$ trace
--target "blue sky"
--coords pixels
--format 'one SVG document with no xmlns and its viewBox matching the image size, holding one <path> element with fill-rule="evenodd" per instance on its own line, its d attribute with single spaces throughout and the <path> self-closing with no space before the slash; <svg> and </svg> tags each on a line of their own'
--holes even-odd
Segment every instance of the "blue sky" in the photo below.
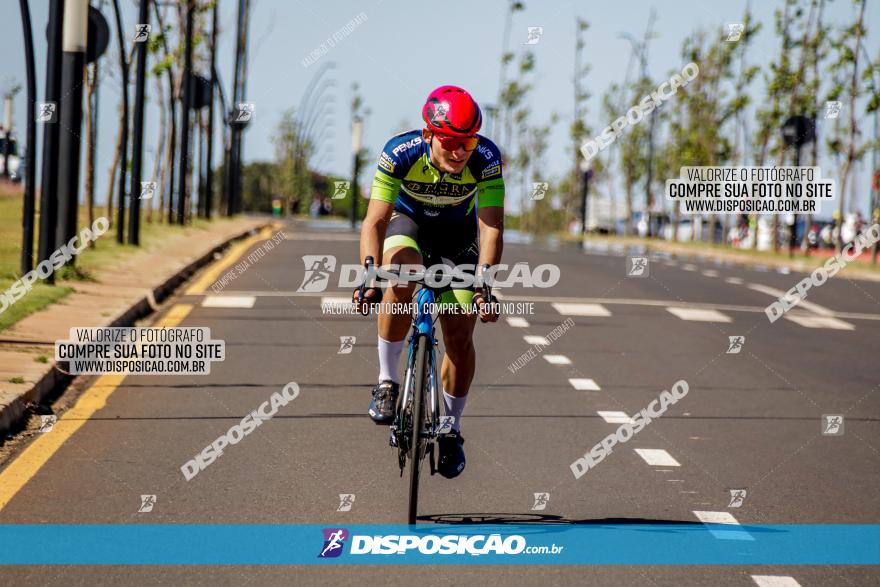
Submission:
<svg viewBox="0 0 880 587">
<path fill-rule="evenodd" d="M 256 119 L 246 133 L 245 160 L 266 160 L 275 157 L 271 137 L 283 111 L 298 104 L 311 77 L 325 61 L 334 61 L 331 125 L 324 134 L 323 155 L 317 165 L 320 171 L 347 174 L 350 169 L 349 103 L 351 82 L 357 82 L 370 114 L 365 127 L 364 145 L 377 155 L 384 142 L 404 124 L 414 128 L 420 125 L 420 107 L 427 93 L 436 86 L 448 83 L 465 87 L 482 103 L 494 103 L 498 92 L 498 69 L 506 3 L 501 0 L 473 1 L 449 0 L 440 4 L 399 0 L 336 1 L 252 0 L 250 76 L 246 98 L 256 104 Z M 522 50 L 529 25 L 545 28 L 541 43 L 532 46 L 537 60 L 536 87 L 530 98 L 534 122 L 545 122 L 553 112 L 560 114 L 543 167 L 551 178 L 560 176 L 572 162 L 567 130 L 573 110 L 571 84 L 576 17 L 586 18 L 592 24 L 586 36 L 586 58 L 592 69 L 586 81 L 591 95 L 587 122 L 596 130 L 611 122 L 601 119 L 598 100 L 610 83 L 623 80 L 630 51 L 629 43 L 617 35 L 623 31 L 640 38 L 652 7 L 657 8 L 656 37 L 652 42 L 649 63 L 650 74 L 658 83 L 682 65 L 679 53 L 683 37 L 698 28 L 721 31 L 725 23 L 740 22 L 746 0 L 721 2 L 692 0 L 592 2 L 539 1 L 526 1 L 527 9 L 515 16 L 511 34 L 511 49 Z M 112 68 L 115 77 L 104 83 L 101 96 L 97 177 L 99 195 L 103 198 L 114 140 L 119 97 L 115 40 L 105 55 L 104 70 Z M 8 9 L 0 23 L 0 37 L 8 40 L 0 68 L 0 82 L 25 81 L 20 23 L 14 2 L 6 0 Z M 228 94 L 231 86 L 237 1 L 221 0 L 219 67 Z M 750 51 L 750 62 L 759 63 L 778 50 L 778 40 L 773 33 L 773 11 L 782 1 L 752 1 L 753 13 L 765 27 Z M 48 0 L 30 0 L 37 43 L 38 93 L 42 96 L 45 56 L 45 32 Z M 360 12 L 367 18 L 314 64 L 304 68 L 302 60 Z M 145 169 L 152 169 L 158 118 L 155 101 L 147 108 Z M 836 23 L 849 22 L 854 9 L 850 0 L 835 0 L 826 8 L 827 20 Z M 869 2 L 866 18 L 869 30 L 866 44 L 873 59 L 878 55 L 878 34 L 870 27 L 880 21 L 880 8 Z M 27 113 L 24 94 L 20 92 L 15 101 L 16 124 L 22 136 Z M 136 17 L 136 2 L 123 0 L 125 26 L 133 31 Z M 858 172 L 862 188 L 858 201 L 867 203 L 868 167 Z M 829 162 L 823 162 L 823 173 L 830 173 Z M 104 12 L 113 22 L 109 2 Z M 871 126 L 867 120 L 863 128 L 870 134 Z"/>
</svg>

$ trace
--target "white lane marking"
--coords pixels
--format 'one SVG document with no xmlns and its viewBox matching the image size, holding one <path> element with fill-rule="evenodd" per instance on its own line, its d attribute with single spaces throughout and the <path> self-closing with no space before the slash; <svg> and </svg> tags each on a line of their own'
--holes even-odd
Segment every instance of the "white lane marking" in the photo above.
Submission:
<svg viewBox="0 0 880 587">
<path fill-rule="evenodd" d="M 584 391 L 600 391 L 600 388 L 593 379 L 585 378 L 571 378 L 567 380 L 573 386 L 575 390 Z"/>
<path fill-rule="evenodd" d="M 507 317 L 506 320 L 508 325 L 512 327 L 521 328 L 525 328 L 529 327 L 528 321 L 523 318 L 519 317 Z"/>
<path fill-rule="evenodd" d="M 563 315 L 576 316 L 593 316 L 604 317 L 612 315 L 605 307 L 600 304 L 580 303 L 551 303 L 552 307 L 558 312 Z"/>
<path fill-rule="evenodd" d="M 547 346 L 551 343 L 543 336 L 531 335 L 527 335 L 522 337 L 525 341 L 525 342 L 531 345 L 538 345 Z"/>
<path fill-rule="evenodd" d="M 834 311 L 818 304 L 805 300 L 801 300 L 797 306 L 801 308 L 809 310 L 821 315 L 830 316 L 834 316 Z M 760 284 L 751 283 L 746 286 L 750 289 L 770 295 L 778 299 L 786 295 L 784 291 Z"/>
<path fill-rule="evenodd" d="M 719 276 L 718 272 L 714 270 L 704 270 L 702 273 L 703 276 L 710 277 L 714 278 Z"/>
<path fill-rule="evenodd" d="M 687 271 L 695 271 L 699 268 L 695 265 L 691 264 L 685 264 L 681 266 L 681 269 Z"/>
<path fill-rule="evenodd" d="M 638 448 L 634 451 L 649 465 L 654 466 L 672 466 L 677 467 L 681 464 L 671 456 L 666 450 L 660 449 L 642 449 Z"/>
<path fill-rule="evenodd" d="M 729 284 L 739 285 L 743 283 L 743 279 L 736 277 L 729 277 L 724 279 L 724 281 Z"/>
<path fill-rule="evenodd" d="M 821 328 L 839 330 L 845 330 L 850 331 L 855 330 L 855 326 L 849 323 L 833 317 L 823 316 L 814 316 L 798 315 L 789 313 L 785 315 L 785 318 L 802 326 L 809 328 Z"/>
<path fill-rule="evenodd" d="M 787 275 L 791 273 L 791 271 L 789 267 L 780 267 L 782 268 L 777 268 L 777 272 L 784 275 Z"/>
<path fill-rule="evenodd" d="M 728 323 L 732 321 L 731 318 L 716 310 L 712 309 L 682 308 L 672 307 L 667 307 L 666 310 L 681 319 L 690 321 L 713 322 L 721 322 Z"/>
<path fill-rule="evenodd" d="M 563 355 L 543 355 L 543 358 L 551 364 L 558 365 L 571 365 L 571 360 L 567 357 Z"/>
<path fill-rule="evenodd" d="M 632 419 L 624 412 L 620 411 L 598 411 L 597 413 L 606 423 L 615 424 L 619 424 L 632 423 Z"/>
<path fill-rule="evenodd" d="M 252 296 L 208 296 L 203 299 L 201 306 L 209 308 L 253 308 L 256 298 Z"/>
<path fill-rule="evenodd" d="M 734 516 L 728 512 L 708 511 L 694 511 L 695 516 L 704 524 L 721 524 L 734 526 L 736 527 L 740 525 Z M 708 530 L 715 538 L 733 540 L 755 540 L 746 530 L 739 528 L 728 530 L 723 530 L 712 527 Z"/>
<path fill-rule="evenodd" d="M 790 576 L 753 575 L 751 577 L 759 587 L 801 587 L 799 583 L 794 578 Z"/>
<path fill-rule="evenodd" d="M 350 297 L 335 297 L 321 296 L 321 306 L 342 306 L 351 305 L 352 301 Z"/>
</svg>

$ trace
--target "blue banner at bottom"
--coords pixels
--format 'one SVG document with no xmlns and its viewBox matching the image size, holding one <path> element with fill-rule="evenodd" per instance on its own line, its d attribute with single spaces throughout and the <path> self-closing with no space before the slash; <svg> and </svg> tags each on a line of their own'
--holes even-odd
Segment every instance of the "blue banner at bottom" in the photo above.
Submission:
<svg viewBox="0 0 880 587">
<path fill-rule="evenodd" d="M 748 526 L 713 524 L 602 524 L 406 525 L 107 525 L 39 525 L 0 525 L 0 564 L 143 565 L 213 565 L 236 564 L 280 565 L 321 564 L 545 564 L 590 565 L 880 565 L 880 525 L 754 525 Z"/>
</svg>

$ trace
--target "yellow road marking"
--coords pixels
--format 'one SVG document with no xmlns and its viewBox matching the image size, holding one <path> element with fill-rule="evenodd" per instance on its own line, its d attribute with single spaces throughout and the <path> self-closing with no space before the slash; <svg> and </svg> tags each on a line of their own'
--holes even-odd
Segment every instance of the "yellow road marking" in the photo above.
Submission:
<svg viewBox="0 0 880 587">
<path fill-rule="evenodd" d="M 108 398 L 125 379 L 125 375 L 110 374 L 100 376 L 80 397 L 72 408 L 59 418 L 50 432 L 43 433 L 33 442 L 11 463 L 0 474 L 0 511 L 4 508 L 18 492 L 46 463 L 69 438 L 91 417 L 99 410 L 105 407 Z M 177 304 L 171 308 L 167 314 L 154 326 L 161 327 L 174 327 L 181 323 L 194 307 L 190 304 Z"/>
<path fill-rule="evenodd" d="M 211 285 L 251 247 L 259 241 L 266 240 L 271 237 L 273 229 L 278 226 L 266 226 L 257 234 L 244 239 L 232 246 L 224 258 L 207 268 L 184 292 L 185 295 L 198 294 L 202 293 Z"/>
</svg>

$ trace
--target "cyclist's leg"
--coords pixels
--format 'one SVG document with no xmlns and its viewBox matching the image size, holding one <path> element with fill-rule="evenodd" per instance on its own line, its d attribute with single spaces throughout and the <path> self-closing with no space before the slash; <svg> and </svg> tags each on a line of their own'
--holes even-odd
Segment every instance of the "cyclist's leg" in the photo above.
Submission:
<svg viewBox="0 0 880 587">
<path fill-rule="evenodd" d="M 403 305 L 411 302 L 415 288 L 415 284 L 401 284 L 394 286 L 390 286 L 385 289 L 378 317 L 378 343 L 380 366 L 380 381 L 386 378 L 399 383 L 397 366 L 411 322 L 410 314 L 402 311 Z M 418 227 L 412 219 L 403 214 L 395 212 L 390 220 L 383 246 L 382 265 L 393 264 L 422 264 L 422 256 L 417 242 L 418 234 Z"/>
<path fill-rule="evenodd" d="M 476 362 L 475 348 L 473 342 L 473 334 L 476 322 L 476 315 L 464 311 L 470 304 L 473 297 L 473 290 L 452 290 L 441 295 L 440 304 L 447 304 L 457 302 L 460 306 L 460 312 L 445 312 L 440 315 L 440 319 L 445 348 L 445 352 L 441 369 L 441 378 L 447 415 L 455 415 L 455 422 L 453 427 L 457 432 L 460 428 L 460 422 L 470 385 L 474 377 Z"/>
</svg>

